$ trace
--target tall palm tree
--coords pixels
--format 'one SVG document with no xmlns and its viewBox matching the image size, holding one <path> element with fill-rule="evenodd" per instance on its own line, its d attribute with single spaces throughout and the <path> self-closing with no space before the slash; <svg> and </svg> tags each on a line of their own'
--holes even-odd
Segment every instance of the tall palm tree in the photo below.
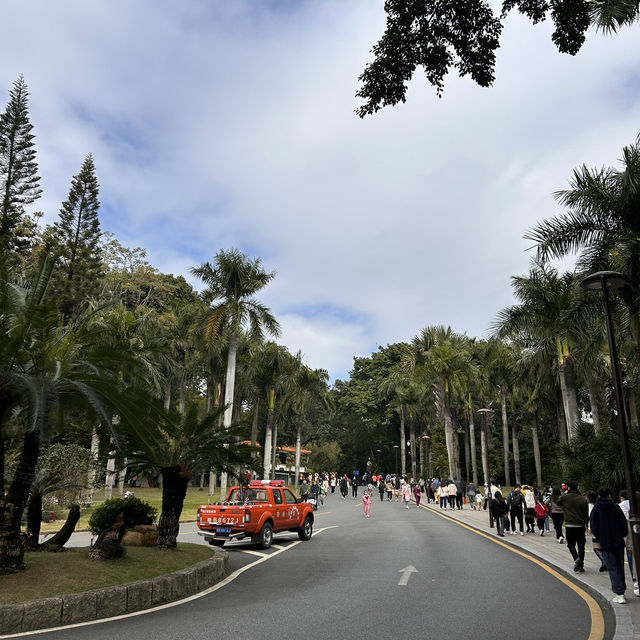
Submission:
<svg viewBox="0 0 640 640">
<path fill-rule="evenodd" d="M 576 275 L 569 273 L 559 276 L 557 270 L 539 262 L 535 262 L 529 272 L 528 276 L 512 276 L 514 292 L 519 304 L 508 307 L 499 312 L 493 325 L 497 335 L 504 338 L 508 337 L 521 340 L 524 345 L 533 349 L 543 351 L 550 363 L 555 353 L 557 358 L 556 363 L 563 403 L 567 431 L 561 434 L 561 440 L 566 439 L 565 434 L 571 439 L 575 434 L 580 417 L 577 399 L 577 388 L 574 370 L 574 360 L 572 354 L 575 343 L 571 325 L 567 322 L 567 316 L 575 302 L 576 294 Z"/>
<path fill-rule="evenodd" d="M 275 273 L 264 271 L 260 259 L 251 260 L 237 249 L 227 251 L 221 250 L 216 254 L 213 265 L 207 262 L 196 268 L 191 268 L 191 273 L 204 282 L 206 286 L 201 296 L 210 306 L 205 333 L 207 344 L 211 344 L 224 330 L 228 335 L 228 355 L 225 385 L 223 426 L 227 428 L 231 427 L 233 407 L 238 336 L 242 328 L 248 325 L 251 338 L 262 339 L 265 331 L 274 337 L 279 335 L 280 326 L 268 308 L 253 297 L 273 279 Z M 223 489 L 226 489 L 226 475 L 222 474 Z"/>
</svg>

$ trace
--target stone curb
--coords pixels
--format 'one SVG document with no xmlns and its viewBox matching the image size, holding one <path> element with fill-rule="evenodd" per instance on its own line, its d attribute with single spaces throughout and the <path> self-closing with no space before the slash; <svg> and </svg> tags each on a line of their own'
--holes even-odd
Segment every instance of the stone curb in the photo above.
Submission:
<svg viewBox="0 0 640 640">
<path fill-rule="evenodd" d="M 185 569 L 167 575 L 132 583 L 50 598 L 46 598 L 13 604 L 0 605 L 0 636 L 107 618 L 146 609 L 187 597 L 214 585 L 225 577 L 229 571 L 227 551 L 215 548 L 211 559 L 205 560 Z"/>
</svg>

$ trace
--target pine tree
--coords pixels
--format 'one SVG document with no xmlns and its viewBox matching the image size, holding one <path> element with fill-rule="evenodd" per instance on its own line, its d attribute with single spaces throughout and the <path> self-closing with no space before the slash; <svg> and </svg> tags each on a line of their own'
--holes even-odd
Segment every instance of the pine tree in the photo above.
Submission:
<svg viewBox="0 0 640 640">
<path fill-rule="evenodd" d="M 58 300 L 61 312 L 68 318 L 92 293 L 97 292 L 103 274 L 102 251 L 99 243 L 101 235 L 98 213 L 100 203 L 98 199 L 99 187 L 95 173 L 95 166 L 91 153 L 85 159 L 79 173 L 73 177 L 68 197 L 61 207 L 59 221 L 55 223 L 53 231 L 60 256 L 60 267 L 57 271 L 52 289 Z"/>
<path fill-rule="evenodd" d="M 23 247 L 24 241 L 20 234 L 21 222 L 25 214 L 24 206 L 34 202 L 41 194 L 35 156 L 34 138 L 28 112 L 28 91 L 23 77 L 19 76 L 10 92 L 10 99 L 5 111 L 0 118 L 0 248 L 15 251 Z"/>
</svg>

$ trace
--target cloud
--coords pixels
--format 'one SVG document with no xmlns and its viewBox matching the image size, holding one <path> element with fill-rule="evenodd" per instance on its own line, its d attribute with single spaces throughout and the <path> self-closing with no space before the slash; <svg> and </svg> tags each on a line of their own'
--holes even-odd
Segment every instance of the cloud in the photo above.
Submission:
<svg viewBox="0 0 640 640">
<path fill-rule="evenodd" d="M 591 32 L 583 51 L 574 57 L 560 55 L 550 40 L 550 26 L 511 16 L 504 31 L 493 88 L 481 89 L 467 78 L 448 77 L 440 100 L 418 70 L 405 104 L 361 120 L 355 116 L 357 80 L 385 23 L 382 1 L 266 2 L 159 3 L 154 1 L 97 0 L 93 2 L 28 0 L 3 8 L 7 31 L 0 63 L 0 78 L 7 89 L 20 72 L 29 84 L 44 197 L 36 204 L 52 222 L 86 153 L 94 153 L 101 190 L 101 223 L 125 245 L 146 247 L 150 261 L 160 270 L 188 275 L 188 268 L 211 259 L 219 249 L 237 247 L 279 273 L 263 295 L 284 327 L 281 341 L 293 351 L 302 350 L 313 367 L 328 369 L 332 377 L 346 377 L 354 355 L 365 355 L 388 343 L 409 340 L 424 326 L 441 323 L 472 335 L 484 335 L 497 311 L 511 302 L 510 276 L 526 272 L 533 254 L 522 235 L 539 220 L 560 213 L 552 193 L 567 186 L 574 166 L 615 165 L 623 147 L 636 137 L 640 112 L 638 26 L 607 38 Z"/>
</svg>

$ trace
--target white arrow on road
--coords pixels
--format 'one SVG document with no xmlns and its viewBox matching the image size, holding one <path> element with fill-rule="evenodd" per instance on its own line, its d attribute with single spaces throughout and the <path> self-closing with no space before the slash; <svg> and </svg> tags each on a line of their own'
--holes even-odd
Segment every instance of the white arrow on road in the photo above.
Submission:
<svg viewBox="0 0 640 640">
<path fill-rule="evenodd" d="M 407 586 L 411 573 L 418 573 L 418 571 L 412 564 L 398 571 L 402 574 L 398 583 L 399 586 Z"/>
</svg>

